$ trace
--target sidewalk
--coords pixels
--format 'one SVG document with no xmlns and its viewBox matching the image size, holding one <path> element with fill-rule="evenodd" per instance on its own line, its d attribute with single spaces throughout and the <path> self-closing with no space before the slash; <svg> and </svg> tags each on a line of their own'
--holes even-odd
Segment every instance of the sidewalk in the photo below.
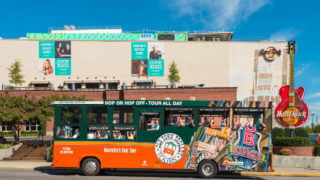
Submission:
<svg viewBox="0 0 320 180">
<path fill-rule="evenodd" d="M 0 169 L 21 169 L 32 170 L 37 167 L 47 167 L 51 166 L 52 162 L 39 162 L 17 161 L 0 161 Z"/>
<path fill-rule="evenodd" d="M 241 172 L 241 175 L 252 176 L 319 176 L 320 178 L 320 169 L 314 169 L 300 168 L 280 167 L 274 167 L 275 171 L 276 172 Z M 17 161 L 0 161 L 0 169 L 17 169 L 32 170 L 36 168 L 42 167 L 43 168 L 50 168 L 50 167 L 52 163 L 50 162 L 37 162 Z"/>
</svg>

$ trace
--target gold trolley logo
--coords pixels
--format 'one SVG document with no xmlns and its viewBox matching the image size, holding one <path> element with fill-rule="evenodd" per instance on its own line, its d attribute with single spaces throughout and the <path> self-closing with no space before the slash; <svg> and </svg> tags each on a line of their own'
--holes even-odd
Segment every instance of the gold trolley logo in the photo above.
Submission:
<svg viewBox="0 0 320 180">
<path fill-rule="evenodd" d="M 184 144 L 182 140 L 178 135 L 171 133 L 166 133 L 159 137 L 155 145 L 155 152 L 159 160 L 164 163 L 169 164 L 174 164 L 178 162 L 182 157 L 184 153 Z"/>
<path fill-rule="evenodd" d="M 269 47 L 265 49 L 261 49 L 260 54 L 261 56 L 262 54 L 265 58 L 266 59 L 270 61 L 272 61 L 276 59 L 277 57 L 281 55 L 281 50 L 275 50 L 277 49 L 273 47 Z"/>
</svg>

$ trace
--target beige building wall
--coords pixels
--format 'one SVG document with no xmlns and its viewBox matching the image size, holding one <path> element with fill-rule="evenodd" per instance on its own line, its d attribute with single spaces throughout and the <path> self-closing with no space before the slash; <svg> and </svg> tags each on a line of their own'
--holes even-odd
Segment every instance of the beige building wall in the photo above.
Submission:
<svg viewBox="0 0 320 180">
<path fill-rule="evenodd" d="M 8 71 L 7 68 L 17 59 L 21 61 L 23 66 L 22 69 L 26 82 L 22 86 L 27 87 L 31 81 L 49 81 L 53 84 L 55 89 L 66 81 L 79 80 L 119 80 L 121 85 L 124 81 L 128 86 L 135 80 L 143 80 L 147 79 L 152 80 L 158 85 L 168 85 L 169 83 L 167 79 L 169 66 L 172 61 L 176 62 L 180 71 L 181 81 L 178 85 L 186 85 L 205 84 L 205 87 L 238 87 L 238 100 L 243 100 L 250 97 L 254 97 L 257 101 L 257 66 L 268 66 L 272 71 L 272 93 L 268 96 L 273 96 L 288 78 L 287 64 L 288 62 L 288 56 L 284 56 L 287 43 L 283 42 L 206 42 L 197 41 L 187 42 L 163 41 L 157 41 L 157 43 L 163 43 L 164 49 L 164 77 L 137 77 L 131 75 L 131 42 L 121 41 L 72 41 L 71 60 L 71 76 L 56 76 L 54 75 L 46 76 L 39 74 L 39 41 L 31 40 L 0 40 L 0 84 L 4 84 L 9 85 Z M 281 55 L 275 60 L 271 62 L 267 62 L 259 53 L 259 51 L 268 47 L 274 47 L 281 50 Z"/>
</svg>

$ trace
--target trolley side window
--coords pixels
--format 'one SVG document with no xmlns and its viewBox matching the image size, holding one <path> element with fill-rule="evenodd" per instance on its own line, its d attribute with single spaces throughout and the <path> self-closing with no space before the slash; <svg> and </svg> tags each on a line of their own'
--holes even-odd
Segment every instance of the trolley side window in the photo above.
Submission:
<svg viewBox="0 0 320 180">
<path fill-rule="evenodd" d="M 183 127 L 188 126 L 193 128 L 194 126 L 195 128 L 194 119 L 194 110 L 191 108 L 165 108 L 165 125 L 168 126 Z"/>
<path fill-rule="evenodd" d="M 113 110 L 113 124 L 133 124 L 134 120 L 134 111 L 132 107 L 115 107 Z"/>
<path fill-rule="evenodd" d="M 111 133 L 110 135 L 110 130 L 108 126 L 88 126 L 87 129 L 87 139 L 110 139 Z"/>
<path fill-rule="evenodd" d="M 222 108 L 217 109 L 215 108 L 199 108 L 198 121 L 198 125 L 201 126 L 213 128 L 217 128 L 218 129 L 224 127 L 229 127 L 230 125 L 230 121 L 228 117 L 229 113 L 230 112 L 226 109 Z"/>
<path fill-rule="evenodd" d="M 136 128 L 131 126 L 116 126 L 112 128 L 114 129 L 113 130 L 112 139 L 117 140 L 135 140 L 136 138 Z"/>
<path fill-rule="evenodd" d="M 80 127 L 78 126 L 69 126 L 65 125 L 67 126 L 56 126 L 55 131 L 55 137 L 58 139 L 79 139 L 80 137 Z"/>
<path fill-rule="evenodd" d="M 92 106 L 88 106 L 90 107 L 87 107 L 87 123 L 90 124 L 107 124 L 108 118 L 108 108 L 99 106 L 101 107 L 95 106 L 97 107 Z"/>
<path fill-rule="evenodd" d="M 139 115 L 140 127 L 141 130 L 147 130 L 149 131 L 160 130 L 160 112 L 158 111 L 141 111 Z"/>
<path fill-rule="evenodd" d="M 68 124 L 77 124 L 81 122 L 82 112 L 82 111 L 81 107 L 77 106 L 65 106 L 61 107 L 61 123 Z"/>
</svg>

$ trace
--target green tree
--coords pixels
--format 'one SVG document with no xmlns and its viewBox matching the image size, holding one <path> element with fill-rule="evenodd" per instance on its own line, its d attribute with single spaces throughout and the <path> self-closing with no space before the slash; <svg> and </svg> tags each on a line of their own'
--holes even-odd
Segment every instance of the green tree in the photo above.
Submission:
<svg viewBox="0 0 320 180">
<path fill-rule="evenodd" d="M 19 60 L 15 60 L 15 62 L 8 68 L 9 72 L 9 78 L 10 78 L 9 82 L 14 84 L 16 88 L 17 85 L 22 85 L 22 83 L 26 82 L 23 80 L 24 76 L 20 73 L 22 72 L 21 68 L 22 66 L 20 61 Z"/>
<path fill-rule="evenodd" d="M 87 100 L 85 96 L 79 97 L 70 97 L 65 95 L 61 96 L 56 95 L 48 96 L 43 96 L 39 99 L 32 97 L 28 94 L 26 94 L 23 96 L 12 96 L 8 94 L 2 95 L 0 93 L 0 121 L 7 124 L 11 128 L 14 133 L 15 140 L 19 142 L 20 130 L 21 125 L 27 122 L 33 123 L 38 122 L 40 123 L 41 130 L 39 131 L 39 135 L 44 136 L 46 132 L 46 125 L 47 121 L 51 121 L 52 117 L 54 114 L 54 107 L 50 104 L 54 101 L 82 101 Z"/>
<path fill-rule="evenodd" d="M 312 133 L 312 128 L 309 126 L 305 126 L 305 128 L 308 134 Z"/>
<path fill-rule="evenodd" d="M 168 79 L 170 83 L 173 83 L 173 81 L 176 82 L 180 82 L 179 69 L 178 71 L 177 65 L 174 61 L 168 66 L 170 66 L 169 71 Z"/>
<path fill-rule="evenodd" d="M 13 130 L 15 139 L 17 141 L 19 141 L 20 129 L 20 128 L 23 123 L 28 121 L 30 113 L 31 113 L 32 101 L 23 96 L 11 96 L 7 94 L 4 96 L 0 95 L 0 107 L 1 105 L 0 112 L 0 120 L 4 123 L 5 123 Z"/>
<path fill-rule="evenodd" d="M 312 132 L 316 133 L 320 133 L 320 124 L 319 124 L 315 126 L 314 127 L 314 131 Z"/>
</svg>

